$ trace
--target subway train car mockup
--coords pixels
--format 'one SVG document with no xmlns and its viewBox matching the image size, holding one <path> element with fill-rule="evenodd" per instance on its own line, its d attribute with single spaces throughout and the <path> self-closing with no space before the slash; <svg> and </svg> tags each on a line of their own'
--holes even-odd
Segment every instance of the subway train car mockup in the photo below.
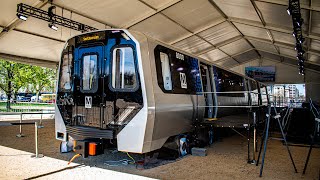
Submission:
<svg viewBox="0 0 320 180">
<path fill-rule="evenodd" d="M 265 85 L 251 79 L 224 69 L 212 63 L 155 40 L 139 32 L 117 29 L 111 29 L 86 33 L 74 37 L 68 40 L 62 52 L 60 64 L 55 122 L 56 139 L 63 141 L 62 146 L 68 146 L 70 139 L 77 141 L 103 141 L 116 143 L 119 151 L 137 153 L 147 153 L 161 148 L 169 138 L 194 131 L 194 121 L 200 122 L 207 120 L 223 121 L 223 117 L 247 112 L 247 108 L 236 108 L 240 106 L 255 107 L 266 106 L 268 102 L 267 90 Z"/>
</svg>

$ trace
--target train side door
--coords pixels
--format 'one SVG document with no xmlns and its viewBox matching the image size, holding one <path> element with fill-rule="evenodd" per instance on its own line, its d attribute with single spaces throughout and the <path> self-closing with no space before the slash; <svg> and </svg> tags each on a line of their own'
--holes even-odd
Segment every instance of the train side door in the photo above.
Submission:
<svg viewBox="0 0 320 180">
<path fill-rule="evenodd" d="M 202 82 L 204 94 L 205 100 L 206 101 L 205 116 L 207 118 L 213 118 L 213 91 L 210 78 L 209 68 L 210 66 L 203 64 L 200 65 L 200 66 Z"/>
</svg>

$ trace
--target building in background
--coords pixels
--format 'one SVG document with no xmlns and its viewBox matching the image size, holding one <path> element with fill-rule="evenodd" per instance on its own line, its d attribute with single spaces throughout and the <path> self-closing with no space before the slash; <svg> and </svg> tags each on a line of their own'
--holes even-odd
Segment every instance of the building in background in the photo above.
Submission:
<svg viewBox="0 0 320 180">
<path fill-rule="evenodd" d="M 288 84 L 289 92 L 289 99 L 291 100 L 295 100 L 299 98 L 299 91 L 296 85 L 292 84 L 290 84 L 289 86 Z"/>
<path fill-rule="evenodd" d="M 291 102 L 298 103 L 304 102 L 305 100 L 305 85 L 303 84 L 275 84 L 273 87 L 273 98 L 277 105 L 281 105 L 282 106 L 286 105 Z"/>
</svg>

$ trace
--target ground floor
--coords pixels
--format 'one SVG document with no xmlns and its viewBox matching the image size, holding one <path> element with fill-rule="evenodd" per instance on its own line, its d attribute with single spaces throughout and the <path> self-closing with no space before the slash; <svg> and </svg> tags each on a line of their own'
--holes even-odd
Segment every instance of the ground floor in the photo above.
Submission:
<svg viewBox="0 0 320 180">
<path fill-rule="evenodd" d="M 260 166 L 247 164 L 247 144 L 246 139 L 238 135 L 235 135 L 214 143 L 212 146 L 207 148 L 207 156 L 203 157 L 188 155 L 175 161 L 168 161 L 162 165 L 147 169 L 142 169 L 133 164 L 109 163 L 113 161 L 117 161 L 129 158 L 126 153 L 116 152 L 114 149 L 106 150 L 104 155 L 83 159 L 82 157 L 75 159 L 72 164 L 67 165 L 68 161 L 73 157 L 74 153 L 67 153 L 63 154 L 59 153 L 59 148 L 60 142 L 54 139 L 54 120 L 43 120 L 44 128 L 39 129 L 39 152 L 44 154 L 45 158 L 35 159 L 29 156 L 34 153 L 34 126 L 23 126 L 23 133 L 25 137 L 17 139 L 16 135 L 19 131 L 19 126 L 0 126 L 0 167 L 1 165 L 0 179 L 63 179 L 90 179 L 94 178 L 129 179 L 143 179 L 144 177 L 162 179 L 257 179 L 259 174 Z M 320 148 L 313 149 L 306 175 L 301 175 L 307 154 L 309 148 L 290 146 L 292 154 L 299 173 L 295 173 L 286 150 L 280 141 L 270 140 L 268 144 L 263 177 L 260 179 L 318 179 L 320 166 Z M 132 155 L 135 160 L 140 160 L 144 156 L 138 155 Z"/>
</svg>

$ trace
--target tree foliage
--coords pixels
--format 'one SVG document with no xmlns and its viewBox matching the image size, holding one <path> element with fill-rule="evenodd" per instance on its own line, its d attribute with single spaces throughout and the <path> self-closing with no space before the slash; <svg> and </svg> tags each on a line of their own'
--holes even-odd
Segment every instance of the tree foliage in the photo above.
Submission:
<svg viewBox="0 0 320 180">
<path fill-rule="evenodd" d="M 52 69 L 35 66 L 17 63 L 10 61 L 0 60 L 0 89 L 4 91 L 7 95 L 9 100 L 12 94 L 16 94 L 21 88 L 29 88 L 30 84 L 33 91 L 38 93 L 42 91 L 44 88 L 49 91 L 53 91 L 55 75 L 55 70 Z"/>
<path fill-rule="evenodd" d="M 37 66 L 32 66 L 31 70 L 32 72 L 30 84 L 32 84 L 33 91 L 36 92 L 38 98 L 40 92 L 41 92 L 45 87 L 46 91 L 50 91 L 53 92 L 54 90 L 54 80 L 56 77 L 56 75 L 55 70 L 47 68 L 45 68 Z"/>
<path fill-rule="evenodd" d="M 30 72 L 30 65 L 26 65 L 9 61 L 1 60 L 0 61 L 0 89 L 4 91 L 6 94 L 13 93 L 13 94 L 17 93 L 20 88 L 25 87 L 30 80 L 30 74 L 32 74 L 32 72 Z"/>
</svg>

